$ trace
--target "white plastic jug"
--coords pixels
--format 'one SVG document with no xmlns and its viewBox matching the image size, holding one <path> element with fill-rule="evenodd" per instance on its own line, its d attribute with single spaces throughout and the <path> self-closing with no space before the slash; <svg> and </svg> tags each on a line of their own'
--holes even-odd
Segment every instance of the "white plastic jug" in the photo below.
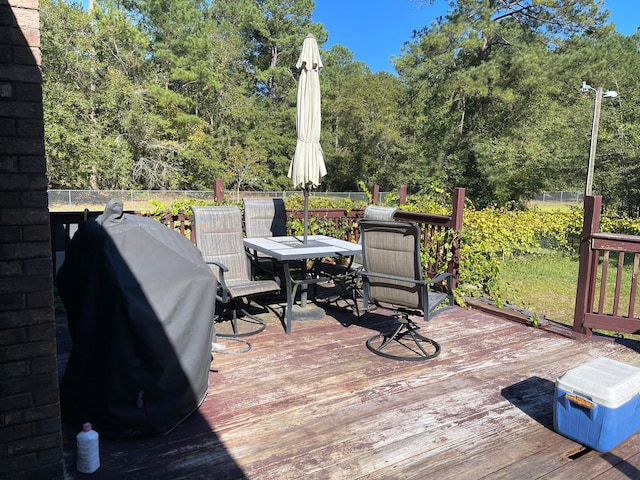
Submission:
<svg viewBox="0 0 640 480">
<path fill-rule="evenodd" d="M 87 422 L 83 424 L 83 430 L 77 434 L 77 470 L 83 473 L 93 473 L 100 467 L 99 446 L 99 434 L 92 429 L 92 424 Z"/>
</svg>

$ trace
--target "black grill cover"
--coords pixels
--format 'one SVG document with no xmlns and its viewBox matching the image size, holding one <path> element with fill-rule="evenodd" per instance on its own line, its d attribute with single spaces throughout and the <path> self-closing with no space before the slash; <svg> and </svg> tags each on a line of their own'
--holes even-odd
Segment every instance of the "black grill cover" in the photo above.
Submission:
<svg viewBox="0 0 640 480">
<path fill-rule="evenodd" d="M 211 356 L 216 280 L 197 249 L 188 239 L 153 219 L 122 213 L 122 202 L 111 199 L 101 216 L 87 221 L 74 235 L 57 277 L 58 289 L 67 312 L 70 332 L 73 344 L 60 388 L 63 416 L 77 423 L 92 422 L 99 433 L 115 438 L 167 433 L 198 408 L 206 396 Z"/>
</svg>

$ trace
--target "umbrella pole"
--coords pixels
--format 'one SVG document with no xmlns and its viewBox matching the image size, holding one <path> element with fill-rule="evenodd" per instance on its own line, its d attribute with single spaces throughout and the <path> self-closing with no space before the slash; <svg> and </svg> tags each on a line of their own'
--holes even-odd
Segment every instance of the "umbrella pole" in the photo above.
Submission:
<svg viewBox="0 0 640 480">
<path fill-rule="evenodd" d="M 303 260 L 303 277 L 304 281 L 301 286 L 300 295 L 300 306 L 296 311 L 296 317 L 301 320 L 316 320 L 322 318 L 324 315 L 324 310 L 308 302 L 308 296 L 309 282 L 306 280 L 310 280 L 307 276 L 307 269 L 306 260 Z M 310 189 L 308 184 L 303 189 L 304 201 L 304 221 L 303 244 L 307 244 L 309 211 L 308 202 Z"/>
<path fill-rule="evenodd" d="M 304 206 L 303 211 L 304 215 L 303 234 L 303 243 L 305 244 L 307 243 L 308 227 L 308 205 L 309 193 L 309 189 L 306 185 L 303 192 L 304 198 Z"/>
<path fill-rule="evenodd" d="M 303 244 L 307 244 L 308 226 L 308 205 L 309 189 L 306 185 L 303 190 L 304 203 L 303 210 Z M 304 283 L 301 290 L 301 306 L 303 309 L 306 307 L 307 299 L 307 291 L 308 285 Z M 307 276 L 307 268 L 305 263 L 303 270 L 305 280 Z"/>
</svg>

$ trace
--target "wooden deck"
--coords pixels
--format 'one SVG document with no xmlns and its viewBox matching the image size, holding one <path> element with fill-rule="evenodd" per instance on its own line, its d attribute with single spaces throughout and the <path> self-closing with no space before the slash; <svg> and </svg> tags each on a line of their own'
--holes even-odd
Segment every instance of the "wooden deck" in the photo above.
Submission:
<svg viewBox="0 0 640 480">
<path fill-rule="evenodd" d="M 389 319 L 382 312 L 363 316 L 359 321 L 348 313 L 331 311 L 321 320 L 294 323 L 292 335 L 286 335 L 276 316 L 269 317 L 266 331 L 249 339 L 253 349 L 243 354 L 216 354 L 211 366 L 209 394 L 199 410 L 167 436 L 114 442 L 101 437 L 101 468 L 92 478 L 157 479 L 426 479 L 535 478 L 640 479 L 640 433 L 633 436 L 610 453 L 603 454 L 586 449 L 553 431 L 553 384 L 560 374 L 600 355 L 640 366 L 637 344 L 624 345 L 610 338 L 572 338 L 571 330 L 558 328 L 559 333 L 537 329 L 480 311 L 454 307 L 440 313 L 423 330 L 442 344 L 442 355 L 425 363 L 400 362 L 381 358 L 370 353 L 363 342 Z M 75 470 L 75 436 L 80 426 L 64 425 L 66 479 L 86 478 Z M 60 364 L 63 369 L 68 344 L 64 317 L 58 327 Z"/>
</svg>

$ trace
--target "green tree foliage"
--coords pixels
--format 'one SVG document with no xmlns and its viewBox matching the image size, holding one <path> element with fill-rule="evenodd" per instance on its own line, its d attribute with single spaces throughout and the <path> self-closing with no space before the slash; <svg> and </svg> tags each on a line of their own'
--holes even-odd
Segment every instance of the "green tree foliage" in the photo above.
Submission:
<svg viewBox="0 0 640 480">
<path fill-rule="evenodd" d="M 250 40 L 254 46 L 253 64 L 256 69 L 256 75 L 264 93 L 276 101 L 286 97 L 286 91 L 291 89 L 294 85 L 292 71 L 297 61 L 302 42 L 308 33 L 312 33 L 321 44 L 326 41 L 326 33 L 321 25 L 311 23 L 311 17 L 315 3 L 311 0 L 256 0 L 260 15 L 254 17 L 256 20 L 252 27 Z"/>
<path fill-rule="evenodd" d="M 613 99 L 603 99 L 598 137 L 593 190 L 603 195 L 605 206 L 636 216 L 640 213 L 640 201 L 638 185 L 640 185 L 640 138 L 638 134 L 640 114 L 640 92 L 638 88 L 640 76 L 640 33 L 627 37 L 611 32 L 596 39 L 584 38 L 574 38 L 564 46 L 566 53 L 563 71 L 569 68 L 594 87 L 601 87 L 618 92 L 618 97 Z M 583 152 L 588 149 L 594 105 L 594 92 L 580 96 L 572 107 L 572 116 L 575 125 L 579 125 L 581 136 L 575 142 L 583 146 Z M 584 168 L 580 172 L 582 179 L 586 176 Z M 584 165 L 584 159 L 581 164 L 579 160 L 577 165 Z"/>
<path fill-rule="evenodd" d="M 444 183 L 465 186 L 478 206 L 521 201 L 553 184 L 559 152 L 563 151 L 565 126 L 562 95 L 562 79 L 552 75 L 559 45 L 572 35 L 589 36 L 600 30 L 606 16 L 598 8 L 598 2 L 556 1 L 518 1 L 460 0 L 452 3 L 448 15 L 417 34 L 412 42 L 408 43 L 396 66 L 417 100 L 411 106 L 411 115 L 416 119 L 413 134 L 416 143 L 423 142 L 421 166 L 429 175 L 439 175 Z"/>
<path fill-rule="evenodd" d="M 322 84 L 324 112 L 323 123 L 323 149 L 325 154 L 328 172 L 325 183 L 335 190 L 358 190 L 358 181 L 365 179 L 368 185 L 378 184 L 384 189 L 394 189 L 407 180 L 402 171 L 406 166 L 406 143 L 403 134 L 402 106 L 405 102 L 405 89 L 398 78 L 387 73 L 372 74 L 366 65 L 354 61 L 351 52 L 341 46 L 334 46 L 324 55 L 329 65 L 322 74 Z"/>
<path fill-rule="evenodd" d="M 582 82 L 618 91 L 619 99 L 602 107 L 594 183 L 594 189 L 605 196 L 605 205 L 630 215 L 640 214 L 640 87 L 640 34 L 625 37 L 606 25 L 607 15 L 600 0 L 450 0 L 448 14 L 414 34 L 394 63 L 398 74 L 373 73 L 343 45 L 322 49 L 328 37 L 323 25 L 312 21 L 313 0 L 96 0 L 92 12 L 62 0 L 41 0 L 47 165 L 52 188 L 130 188 L 209 189 L 217 177 L 232 189 L 277 190 L 292 188 L 287 172 L 295 147 L 296 61 L 307 33 L 314 34 L 321 48 L 322 142 L 328 173 L 320 188 L 328 190 L 358 190 L 361 184 L 394 190 L 404 183 L 413 194 L 450 191 L 454 186 L 464 186 L 473 205 L 518 208 L 540 190 L 584 189 L 595 96 L 579 92 Z"/>
<path fill-rule="evenodd" d="M 45 136 L 49 178 L 52 185 L 68 188 L 82 188 L 102 186 L 96 180 L 100 166 L 108 167 L 113 138 L 105 138 L 100 131 L 101 123 L 96 112 L 102 100 L 100 91 L 96 89 L 94 80 L 96 73 L 95 51 L 93 47 L 93 28 L 91 16 L 63 2 L 42 1 L 41 5 L 43 25 L 42 29 L 43 61 L 43 72 L 45 112 Z M 121 151 L 118 162 L 126 162 L 126 151 Z"/>
</svg>

